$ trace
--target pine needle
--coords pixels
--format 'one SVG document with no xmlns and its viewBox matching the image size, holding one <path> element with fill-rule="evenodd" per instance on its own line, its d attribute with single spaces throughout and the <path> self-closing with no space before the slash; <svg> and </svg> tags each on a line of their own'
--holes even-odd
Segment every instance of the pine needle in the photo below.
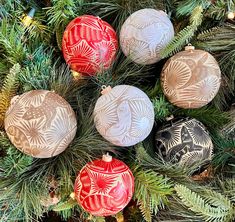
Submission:
<svg viewBox="0 0 235 222">
<path fill-rule="evenodd" d="M 18 75 L 21 69 L 19 64 L 15 64 L 10 70 L 9 74 L 6 77 L 3 86 L 1 90 L 0 97 L 1 97 L 0 104 L 0 128 L 4 128 L 4 124 L 5 114 L 10 104 L 10 102 L 12 98 L 15 94 L 17 90 L 18 86 Z"/>
<path fill-rule="evenodd" d="M 186 187 L 182 185 L 176 185 L 175 188 L 176 191 L 181 200 L 189 209 L 193 211 L 202 217 L 205 221 L 212 222 L 217 222 L 230 221 L 230 219 L 234 218 L 234 207 L 231 202 L 231 201 L 227 199 L 227 198 L 216 192 L 210 191 L 210 197 L 204 198 L 196 193 L 191 191 L 191 190 Z"/>
<path fill-rule="evenodd" d="M 137 203 L 140 207 L 140 209 L 146 221 L 151 222 L 151 214 L 155 214 L 158 212 L 159 208 L 162 209 L 168 204 L 168 195 L 172 195 L 173 190 L 172 185 L 168 178 L 164 177 L 161 175 L 151 170 L 144 170 L 138 167 L 136 167 L 132 169 L 135 179 L 135 188 L 134 199 L 137 199 Z"/>
<path fill-rule="evenodd" d="M 201 25 L 203 17 L 203 10 L 202 6 L 197 6 L 192 12 L 191 16 L 190 17 L 190 25 L 189 25 L 179 32 L 171 41 L 161 52 L 161 57 L 164 58 L 171 56 L 182 49 L 182 47 L 190 41 L 194 35 L 194 34 L 200 25 Z"/>
</svg>

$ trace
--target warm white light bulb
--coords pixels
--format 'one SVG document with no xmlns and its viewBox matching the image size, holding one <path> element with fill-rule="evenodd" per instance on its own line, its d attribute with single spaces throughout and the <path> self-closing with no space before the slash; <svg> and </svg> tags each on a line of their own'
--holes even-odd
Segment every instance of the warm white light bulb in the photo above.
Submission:
<svg viewBox="0 0 235 222">
<path fill-rule="evenodd" d="M 235 13 L 234 12 L 230 12 L 227 14 L 227 18 L 230 19 L 234 19 L 235 15 Z"/>
</svg>

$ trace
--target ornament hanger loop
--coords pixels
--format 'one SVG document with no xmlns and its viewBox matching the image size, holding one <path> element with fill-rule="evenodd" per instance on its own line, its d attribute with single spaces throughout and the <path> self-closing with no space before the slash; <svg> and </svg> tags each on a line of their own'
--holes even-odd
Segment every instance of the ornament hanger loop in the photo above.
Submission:
<svg viewBox="0 0 235 222">
<path fill-rule="evenodd" d="M 188 51 L 196 50 L 195 49 L 195 47 L 191 44 L 189 43 L 186 47 L 185 45 L 185 50 Z"/>
</svg>

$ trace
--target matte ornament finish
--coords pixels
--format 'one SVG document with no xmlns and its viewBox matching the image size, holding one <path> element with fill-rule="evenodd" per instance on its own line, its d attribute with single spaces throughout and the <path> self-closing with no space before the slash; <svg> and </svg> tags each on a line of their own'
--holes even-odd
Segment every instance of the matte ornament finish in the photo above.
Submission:
<svg viewBox="0 0 235 222">
<path fill-rule="evenodd" d="M 85 165 L 77 177 L 74 188 L 75 197 L 78 202 L 83 208 L 86 211 L 96 216 L 106 216 L 113 215 L 117 213 L 123 209 L 129 202 L 133 196 L 134 188 L 134 178 L 132 173 L 128 167 L 122 161 L 112 158 L 111 162 L 106 162 L 103 160 L 96 160 Z"/>
<path fill-rule="evenodd" d="M 143 64 L 144 65 L 156 63 L 160 60 L 160 50 L 164 48 L 170 41 L 174 36 L 174 29 L 172 24 L 166 13 L 162 11 L 157 10 L 153 9 L 142 9 L 137 11 L 130 15 L 124 23 L 121 29 L 120 34 L 120 43 L 122 50 L 125 55 L 130 57 L 131 60 L 139 64 Z"/>
<path fill-rule="evenodd" d="M 156 133 L 156 146 L 160 151 L 166 161 L 171 161 L 176 164 L 177 162 L 181 165 L 187 166 L 191 166 L 196 163 L 206 163 L 210 161 L 212 157 L 213 145 L 210 137 L 203 124 L 195 119 L 182 119 L 170 124 L 168 124 L 161 129 Z"/>
<path fill-rule="evenodd" d="M 118 146 L 131 146 L 136 144 L 144 140 L 148 136 L 152 129 L 154 122 L 154 111 L 153 106 L 149 98 L 144 92 L 137 88 L 132 86 L 126 85 L 121 85 L 113 87 L 110 91 L 103 95 L 98 99 L 94 109 L 94 120 L 96 128 L 101 135 L 107 140 L 112 143 Z"/>
<path fill-rule="evenodd" d="M 44 90 L 33 90 L 25 93 L 12 99 L 11 104 L 6 114 L 5 121 L 5 129 L 8 136 L 12 143 L 21 151 L 31 156 L 39 158 L 48 158 L 59 154 L 64 151 L 73 139 L 76 133 L 77 125 L 75 114 L 68 102 L 58 95 L 53 92 Z"/>
<path fill-rule="evenodd" d="M 97 17 L 89 15 L 83 15 L 72 20 L 67 27 L 65 31 L 63 36 L 62 47 L 64 57 L 66 61 L 70 66 L 72 70 L 76 71 L 84 75 L 95 75 L 96 73 L 106 69 L 110 66 L 114 59 L 116 52 L 118 48 L 118 43 L 116 33 L 112 27 L 106 22 Z"/>
<path fill-rule="evenodd" d="M 178 53 L 169 59 L 163 68 L 161 76 L 162 86 L 164 93 L 170 102 L 179 107 L 184 108 L 199 108 L 206 105 L 214 98 L 218 91 L 220 86 L 221 78 L 221 73 L 218 64 L 212 55 L 207 52 L 200 50 L 187 50 Z"/>
</svg>

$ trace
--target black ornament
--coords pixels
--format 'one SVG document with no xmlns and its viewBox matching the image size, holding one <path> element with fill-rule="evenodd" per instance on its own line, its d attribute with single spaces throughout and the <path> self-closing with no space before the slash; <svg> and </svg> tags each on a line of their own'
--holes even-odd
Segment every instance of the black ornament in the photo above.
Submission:
<svg viewBox="0 0 235 222">
<path fill-rule="evenodd" d="M 208 132 L 203 124 L 195 119 L 189 118 L 184 119 L 172 120 L 163 127 L 158 130 L 156 134 L 156 146 L 159 151 L 160 155 L 167 161 L 171 161 L 173 163 L 178 163 L 183 166 L 191 166 L 199 163 L 203 165 L 207 164 L 212 158 L 213 146 L 211 139 Z"/>
</svg>

